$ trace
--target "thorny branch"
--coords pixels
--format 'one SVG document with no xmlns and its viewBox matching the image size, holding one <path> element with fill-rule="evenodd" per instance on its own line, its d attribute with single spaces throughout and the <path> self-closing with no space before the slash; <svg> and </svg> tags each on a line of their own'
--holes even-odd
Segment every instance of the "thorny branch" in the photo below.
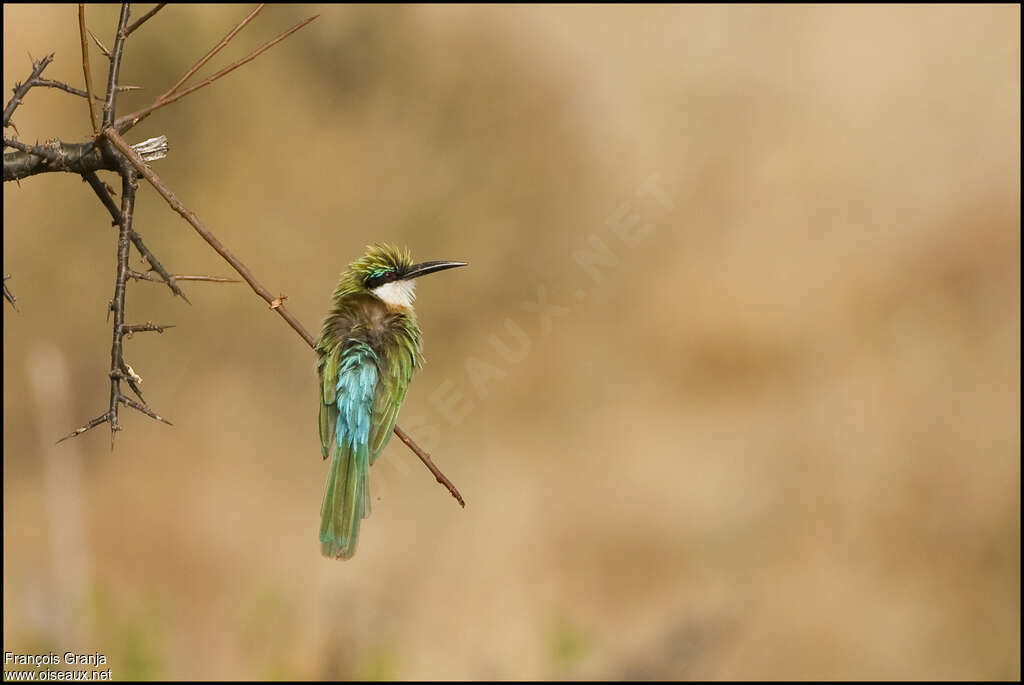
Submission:
<svg viewBox="0 0 1024 685">
<path fill-rule="evenodd" d="M 102 128 L 110 126 L 114 119 L 114 112 L 117 90 L 117 84 L 125 47 L 127 22 L 130 14 L 130 2 L 122 2 L 121 10 L 114 45 L 111 52 L 106 95 L 102 118 Z"/>
<path fill-rule="evenodd" d="M 74 437 L 104 423 L 109 423 L 111 430 L 111 447 L 113 448 L 115 435 L 121 428 L 119 421 L 119 410 L 122 403 L 155 419 L 171 425 L 168 421 L 155 413 L 145 404 L 138 386 L 141 379 L 124 360 L 123 341 L 126 334 L 130 335 L 136 330 L 147 330 L 146 325 L 134 326 L 124 324 L 126 285 L 129 271 L 128 262 L 137 186 L 136 173 L 126 164 L 122 171 L 122 196 L 117 254 L 117 267 L 114 294 L 111 307 L 114 317 L 109 376 L 111 380 L 110 399 L 107 411 L 62 438 L 58 442 Z M 142 401 L 138 402 L 124 395 L 121 388 L 122 379 Z"/>
<path fill-rule="evenodd" d="M 138 332 L 153 332 L 162 333 L 166 329 L 176 327 L 173 325 L 160 325 L 147 322 L 146 324 L 128 325 L 127 324 L 122 326 L 122 332 L 128 336 L 126 337 L 131 337 Z"/>
<path fill-rule="evenodd" d="M 70 94 L 85 98 L 89 97 L 88 92 L 73 87 L 63 82 L 39 78 L 36 85 L 40 87 L 48 87 L 61 90 Z M 118 85 L 118 92 L 125 92 L 141 89 L 137 86 L 124 86 Z M 102 102 L 102 98 L 96 95 L 92 95 L 92 100 Z"/>
<path fill-rule="evenodd" d="M 30 89 L 38 84 L 38 80 L 42 72 L 53 60 L 54 54 L 52 53 L 38 61 L 33 63 L 33 70 L 28 78 L 24 83 L 16 84 L 13 92 L 13 96 L 6 106 L 3 113 L 3 128 L 11 127 L 11 118 L 15 109 L 21 104 L 22 100 Z"/>
<path fill-rule="evenodd" d="M 175 295 L 180 297 L 190 304 L 191 302 L 177 284 L 177 278 L 169 273 L 163 265 L 147 247 L 138 232 L 133 230 L 129 237 L 139 252 L 149 263 L 152 270 L 157 272 Z M 113 225 L 117 225 L 121 222 L 120 212 L 110 195 L 110 193 L 104 183 L 100 180 L 94 171 L 83 175 L 112 217 Z"/>
<path fill-rule="evenodd" d="M 66 172 L 82 174 L 103 170 L 111 170 L 112 161 L 104 158 L 94 142 L 80 143 L 67 143 L 55 141 L 41 145 L 29 146 L 18 141 L 4 138 L 4 146 L 20 150 L 14 153 L 4 153 L 3 166 L 3 181 L 17 180 L 41 173 L 52 172 Z"/>
<path fill-rule="evenodd" d="M 165 5 L 159 5 L 129 26 L 129 2 L 122 3 L 114 45 L 108 56 L 110 63 L 106 94 L 102 99 L 94 95 L 89 74 L 84 10 L 80 4 L 79 19 L 86 87 L 85 93 L 59 82 L 41 81 L 39 77 L 53 56 L 34 63 L 30 80 L 16 86 L 14 96 L 4 112 L 4 126 L 8 127 L 11 115 L 29 89 L 38 85 L 54 87 L 87 99 L 95 131 L 94 99 L 104 103 L 97 140 L 79 144 L 66 144 L 58 141 L 42 146 L 30 146 L 4 138 L 4 145 L 20 151 L 4 155 L 4 182 L 48 171 L 66 171 L 81 174 L 107 209 L 119 229 L 115 291 L 110 307 L 114 315 L 110 376 L 111 382 L 110 403 L 107 411 L 64 437 L 59 442 L 81 434 L 102 423 L 110 423 L 112 447 L 115 433 L 120 429 L 118 409 L 123 404 L 165 423 L 171 423 L 155 413 L 145 404 L 138 386 L 142 379 L 124 360 L 123 348 L 124 338 L 143 331 L 163 332 L 172 325 L 125 324 L 125 293 L 128 280 L 158 280 L 128 268 L 129 243 L 133 244 L 175 294 L 185 297 L 176 284 L 177 280 L 228 282 L 235 281 L 209 276 L 176 276 L 169 273 L 146 247 L 133 225 L 138 174 L 142 175 L 164 198 L 242 277 L 312 348 L 316 340 L 283 305 L 284 296 L 275 296 L 257 281 L 249 269 L 212 234 L 192 211 L 188 210 L 121 135 L 153 112 L 212 83 L 255 58 L 317 17 L 311 17 L 293 26 L 242 58 L 195 85 L 180 91 L 183 84 L 255 17 L 264 6 L 257 7 L 190 69 L 165 93 L 150 105 L 131 114 L 115 118 L 117 92 L 128 89 L 117 84 L 127 37 Z M 439 483 L 445 486 L 462 507 L 466 504 L 457 489 L 406 432 L 396 425 L 393 431 L 423 462 Z M 122 199 L 120 209 L 111 197 L 112 190 L 97 177 L 97 170 L 114 170 L 122 177 Z M 121 380 L 139 397 L 137 401 L 121 393 Z M 13 304 L 14 299 L 4 283 L 4 296 Z"/>
<path fill-rule="evenodd" d="M 192 275 L 174 274 L 170 276 L 176 281 L 198 281 L 224 283 L 235 283 L 240 282 L 236 279 L 204 275 Z M 165 282 L 163 278 L 158 278 L 148 273 L 144 273 L 135 271 L 131 271 L 129 275 L 133 280 L 155 282 Z"/>
<path fill-rule="evenodd" d="M 158 100 L 144 109 L 119 118 L 113 125 L 119 133 L 124 133 L 147 117 L 154 111 L 181 99 L 202 88 L 212 83 L 255 58 L 279 42 L 308 24 L 320 15 L 316 15 L 298 23 L 261 46 L 245 57 L 219 71 L 196 85 Z"/>
<path fill-rule="evenodd" d="M 185 82 L 233 39 L 235 35 L 239 32 L 265 7 L 265 3 L 259 5 L 248 15 L 244 18 L 216 45 L 212 48 L 180 77 L 177 82 L 158 98 L 158 101 L 163 100 L 174 94 Z"/>
<path fill-rule="evenodd" d="M 164 7 L 167 3 L 162 3 L 157 5 L 126 29 L 126 36 L 132 33 L 147 21 Z"/>
</svg>

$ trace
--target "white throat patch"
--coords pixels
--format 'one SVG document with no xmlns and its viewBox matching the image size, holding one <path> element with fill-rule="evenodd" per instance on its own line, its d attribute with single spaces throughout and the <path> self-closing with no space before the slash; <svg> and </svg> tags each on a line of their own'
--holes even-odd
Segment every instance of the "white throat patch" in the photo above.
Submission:
<svg viewBox="0 0 1024 685">
<path fill-rule="evenodd" d="M 412 304 L 415 299 L 415 283 L 411 280 L 396 280 L 377 287 L 371 291 L 375 296 L 387 304 L 392 307 L 411 308 Z"/>
</svg>

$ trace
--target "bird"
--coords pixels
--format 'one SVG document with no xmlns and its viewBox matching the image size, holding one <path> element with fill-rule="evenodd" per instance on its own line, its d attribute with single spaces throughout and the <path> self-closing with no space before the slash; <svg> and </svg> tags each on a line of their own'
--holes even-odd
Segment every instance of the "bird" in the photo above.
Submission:
<svg viewBox="0 0 1024 685">
<path fill-rule="evenodd" d="M 331 459 L 321 512 L 320 539 L 322 555 L 336 559 L 349 559 L 355 554 L 361 520 L 370 515 L 369 470 L 387 445 L 412 376 L 424 362 L 421 333 L 413 308 L 416 278 L 456 267 L 468 266 L 467 262 L 443 260 L 414 263 L 409 250 L 378 242 L 367 247 L 365 254 L 351 263 L 341 275 L 332 296 L 332 307 L 325 319 L 315 347 L 319 380 L 319 434 L 323 459 Z"/>
</svg>

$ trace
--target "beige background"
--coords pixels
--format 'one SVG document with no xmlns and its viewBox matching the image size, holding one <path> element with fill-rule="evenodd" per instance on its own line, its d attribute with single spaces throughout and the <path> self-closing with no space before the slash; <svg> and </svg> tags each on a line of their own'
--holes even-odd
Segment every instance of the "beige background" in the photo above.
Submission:
<svg viewBox="0 0 1024 685">
<path fill-rule="evenodd" d="M 400 419 L 463 491 L 469 505 L 462 511 L 397 440 L 373 469 L 374 509 L 353 562 L 321 559 L 316 534 L 326 468 L 318 453 L 312 352 L 244 285 L 186 284 L 192 307 L 156 284 L 129 285 L 128 320 L 177 324 L 177 328 L 128 340 L 127 355 L 153 408 L 175 422 L 173 429 L 127 412 L 113 452 L 106 427 L 55 447 L 54 440 L 105 409 L 116 232 L 86 184 L 54 173 L 4 185 L 4 262 L 21 313 L 4 306 L 4 650 L 103 652 L 115 678 L 1020 678 L 1020 7 L 430 7 L 269 6 L 203 73 L 210 73 L 305 16 L 322 14 L 311 26 L 225 80 L 156 114 L 129 134 L 130 143 L 166 133 L 172 154 L 153 168 L 311 329 L 318 327 L 339 271 L 372 240 L 406 243 L 420 259 L 467 259 L 472 267 L 423 280 L 418 305 L 429 363 L 414 381 Z M 121 114 L 149 103 L 249 10 L 242 6 L 168 6 L 129 41 L 122 82 L 146 88 L 121 98 Z M 4 6 L 4 92 L 30 73 L 27 55 L 57 54 L 45 76 L 82 85 L 75 6 Z M 139 232 L 174 272 L 230 275 L 230 269 L 145 185 L 137 209 Z M 84 140 L 89 130 L 85 101 L 54 91 L 32 91 L 14 118 L 22 140 Z M 117 7 L 88 7 L 89 26 L 110 46 Z M 93 51 L 94 74 L 102 84 L 104 59 Z"/>
</svg>

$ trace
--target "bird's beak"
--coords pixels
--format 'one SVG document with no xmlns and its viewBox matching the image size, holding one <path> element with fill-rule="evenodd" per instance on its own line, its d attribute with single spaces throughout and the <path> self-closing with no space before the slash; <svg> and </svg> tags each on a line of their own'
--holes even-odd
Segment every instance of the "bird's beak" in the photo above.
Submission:
<svg viewBox="0 0 1024 685">
<path fill-rule="evenodd" d="M 442 261 L 433 261 L 425 262 L 413 265 L 402 277 L 403 280 L 408 280 L 447 269 L 465 266 L 469 264 L 462 262 L 440 260 Z"/>
</svg>

